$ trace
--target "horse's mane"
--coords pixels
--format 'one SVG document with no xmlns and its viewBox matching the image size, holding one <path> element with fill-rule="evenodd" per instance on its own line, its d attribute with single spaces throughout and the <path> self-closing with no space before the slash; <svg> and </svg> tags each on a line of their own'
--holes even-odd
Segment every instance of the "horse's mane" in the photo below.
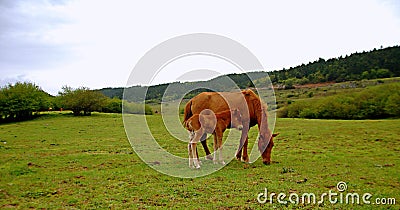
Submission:
<svg viewBox="0 0 400 210">
<path fill-rule="evenodd" d="M 250 89 L 247 89 L 241 92 L 246 96 L 248 96 L 248 99 L 251 100 L 253 105 L 256 110 L 254 111 L 261 111 L 263 113 L 267 114 L 267 105 L 263 103 L 262 103 L 260 98 L 255 92 Z"/>
<path fill-rule="evenodd" d="M 255 94 L 252 90 L 248 89 L 244 91 L 242 91 L 242 92 L 253 105 L 254 110 L 253 110 L 255 115 L 257 119 L 257 124 L 263 128 L 260 129 L 264 129 L 268 132 L 266 133 L 270 133 L 270 131 L 268 127 L 267 105 L 263 103 L 262 102 L 259 96 Z"/>
</svg>

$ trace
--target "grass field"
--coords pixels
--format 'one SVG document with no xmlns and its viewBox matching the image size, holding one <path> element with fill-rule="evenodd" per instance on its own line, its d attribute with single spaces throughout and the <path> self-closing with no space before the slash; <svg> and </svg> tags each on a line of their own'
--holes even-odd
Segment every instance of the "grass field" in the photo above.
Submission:
<svg viewBox="0 0 400 210">
<path fill-rule="evenodd" d="M 154 208 L 161 207 L 187 209 L 226 209 L 291 208 L 362 209 L 367 208 L 400 209 L 400 120 L 374 120 L 352 121 L 287 119 L 277 119 L 275 131 L 281 133 L 276 139 L 272 157 L 273 164 L 266 166 L 259 160 L 249 165 L 234 160 L 221 170 L 205 177 L 189 179 L 171 177 L 157 172 L 141 161 L 133 151 L 127 139 L 120 114 L 103 114 L 95 113 L 89 117 L 75 117 L 63 114 L 48 114 L 31 121 L 0 125 L 0 208 L 76 208 L 82 209 L 93 208 Z M 375 203 L 376 198 L 396 198 L 396 204 L 387 205 L 347 204 L 331 204 L 327 198 L 320 204 L 307 203 L 291 204 L 279 204 L 274 196 L 271 203 L 260 204 L 256 197 L 267 188 L 269 193 L 284 193 L 288 196 L 292 194 L 315 193 L 318 202 L 322 194 L 330 191 L 339 193 L 335 185 L 341 181 L 346 182 L 348 189 L 342 193 L 372 194 L 371 203 Z M 160 115 L 147 116 L 152 131 L 163 137 L 165 143 L 174 141 L 162 127 L 162 121 Z M 170 147 L 171 152 L 186 154 L 177 147 Z M 250 136 L 253 142 L 256 135 L 256 129 L 251 129 Z"/>
</svg>

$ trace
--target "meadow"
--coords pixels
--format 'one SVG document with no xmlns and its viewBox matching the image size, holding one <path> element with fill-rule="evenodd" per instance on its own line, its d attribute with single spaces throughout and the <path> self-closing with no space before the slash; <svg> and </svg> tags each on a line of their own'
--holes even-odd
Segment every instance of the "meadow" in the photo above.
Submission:
<svg viewBox="0 0 400 210">
<path fill-rule="evenodd" d="M 275 131 L 281 134 L 276 138 L 272 156 L 273 164 L 266 166 L 260 160 L 248 165 L 234 159 L 222 169 L 210 175 L 198 178 L 176 178 L 159 173 L 147 165 L 135 154 L 126 137 L 121 114 L 110 114 L 94 113 L 90 116 L 73 117 L 69 114 L 53 112 L 30 121 L 4 124 L 0 125 L 0 208 L 70 209 L 105 208 L 117 209 L 133 208 L 221 209 L 297 208 L 344 209 L 400 209 L 400 128 L 400 119 L 372 120 L 316 120 L 277 118 Z M 371 204 L 331 204 L 327 198 L 321 203 L 279 204 L 276 199 L 276 195 L 262 204 L 257 201 L 258 195 L 268 189 L 268 193 L 278 193 L 293 194 L 314 193 L 318 200 L 323 193 L 333 192 L 339 193 L 336 184 L 341 181 L 346 182 L 348 188 L 343 193 L 371 194 Z M 163 137 L 164 145 L 175 142 L 163 127 L 160 114 L 146 116 L 152 131 Z M 396 198 L 396 204 L 376 205 L 376 198 L 383 198 L 388 201 Z M 186 151 L 179 147 L 171 146 L 167 149 L 174 153 L 185 155 Z M 257 135 L 257 128 L 250 131 L 251 145 Z"/>
</svg>

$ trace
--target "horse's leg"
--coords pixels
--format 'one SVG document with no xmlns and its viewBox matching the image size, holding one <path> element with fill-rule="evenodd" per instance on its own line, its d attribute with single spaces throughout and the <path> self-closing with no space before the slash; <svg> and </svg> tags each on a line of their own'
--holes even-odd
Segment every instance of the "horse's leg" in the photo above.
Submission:
<svg viewBox="0 0 400 210">
<path fill-rule="evenodd" d="M 192 151 L 191 142 L 189 142 L 188 147 L 189 162 L 189 167 L 192 168 L 193 168 L 193 155 Z"/>
<path fill-rule="evenodd" d="M 206 139 L 207 135 L 208 134 L 204 133 L 200 140 L 203 147 L 205 151 L 206 155 L 206 159 L 211 160 L 213 160 L 213 157 L 212 157 L 208 147 L 207 144 Z"/>
<path fill-rule="evenodd" d="M 225 165 L 225 163 L 223 159 L 222 150 L 222 136 L 223 138 L 222 132 L 218 137 L 218 148 L 219 156 L 219 160 L 222 165 Z"/>
<path fill-rule="evenodd" d="M 196 157 L 200 165 L 202 164 L 202 163 L 199 158 L 197 146 L 196 147 Z"/>
<path fill-rule="evenodd" d="M 242 133 L 241 136 L 239 145 L 238 149 L 236 153 L 236 159 L 240 161 L 242 156 L 242 149 L 246 140 L 249 137 L 247 137 L 249 130 L 249 125 L 243 125 Z"/>
<path fill-rule="evenodd" d="M 246 137 L 246 139 L 244 143 L 243 148 L 242 147 L 243 153 L 242 160 L 247 163 L 249 162 L 248 151 L 247 152 L 248 146 L 248 137 Z"/>
<path fill-rule="evenodd" d="M 214 150 L 214 154 L 213 161 L 215 165 L 217 163 L 217 159 L 218 145 L 218 141 L 216 132 L 213 133 L 214 138 L 214 142 L 213 146 Z"/>
</svg>

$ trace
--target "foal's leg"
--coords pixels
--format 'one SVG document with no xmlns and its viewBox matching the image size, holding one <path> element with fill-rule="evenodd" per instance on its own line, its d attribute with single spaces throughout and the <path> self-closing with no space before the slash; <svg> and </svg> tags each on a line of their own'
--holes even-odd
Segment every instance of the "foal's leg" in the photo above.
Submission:
<svg viewBox="0 0 400 210">
<path fill-rule="evenodd" d="M 192 143 L 192 150 L 193 156 L 194 168 L 198 169 L 199 167 L 200 169 L 199 159 L 197 158 L 198 154 L 197 153 L 197 149 L 196 147 L 197 143 Z"/>
<path fill-rule="evenodd" d="M 196 169 L 200 168 L 200 166 L 198 158 L 196 157 L 197 155 L 196 147 L 197 143 L 192 142 L 189 147 L 190 147 L 191 158 L 189 158 L 189 166 L 192 168 L 196 168 Z M 193 162 L 193 166 L 192 164 Z"/>
<path fill-rule="evenodd" d="M 190 138 L 188 145 L 188 149 L 189 163 L 189 167 L 191 168 L 195 167 L 193 165 L 193 161 L 194 155 L 192 151 L 192 142 L 195 136 L 195 132 L 194 131 L 190 131 L 189 134 L 189 140 Z"/>
<path fill-rule="evenodd" d="M 201 130 L 200 130 L 196 132 L 195 133 L 193 140 L 191 142 L 191 147 L 192 155 L 194 166 L 196 169 L 200 168 L 200 165 L 198 157 L 197 148 L 196 146 L 199 141 L 201 136 L 203 135 L 203 131 Z"/>
</svg>

